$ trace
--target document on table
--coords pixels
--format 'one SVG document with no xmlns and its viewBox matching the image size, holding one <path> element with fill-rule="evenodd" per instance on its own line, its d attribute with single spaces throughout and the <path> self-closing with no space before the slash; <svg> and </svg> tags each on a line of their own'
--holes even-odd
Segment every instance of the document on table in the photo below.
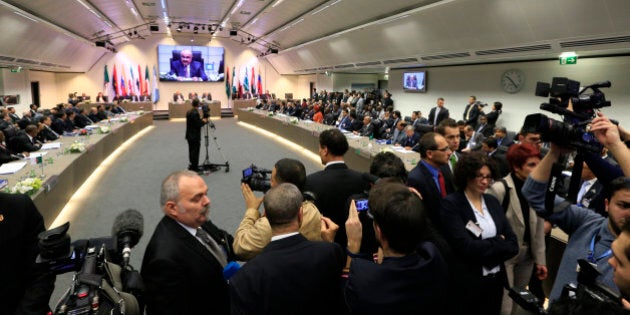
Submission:
<svg viewBox="0 0 630 315">
<path fill-rule="evenodd" d="M 400 146 L 391 146 L 390 148 L 395 151 L 401 153 L 408 154 L 412 153 L 416 153 L 415 151 L 411 150 L 406 150 L 404 147 Z"/>
<path fill-rule="evenodd" d="M 42 145 L 41 150 L 46 150 L 57 149 L 61 148 L 61 142 L 54 142 L 50 143 L 46 143 Z"/>
<path fill-rule="evenodd" d="M 22 169 L 28 163 L 23 161 L 18 161 L 20 162 L 14 162 L 2 164 L 0 167 L 0 174 L 4 175 L 9 174 L 13 174 Z"/>
</svg>

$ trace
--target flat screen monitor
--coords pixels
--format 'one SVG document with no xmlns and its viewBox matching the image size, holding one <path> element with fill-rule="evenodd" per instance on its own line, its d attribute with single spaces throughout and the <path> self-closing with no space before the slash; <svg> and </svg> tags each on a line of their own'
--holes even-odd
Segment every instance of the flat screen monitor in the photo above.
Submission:
<svg viewBox="0 0 630 315">
<path fill-rule="evenodd" d="M 220 82 L 224 81 L 224 55 L 225 51 L 223 47 L 171 45 L 158 45 L 158 66 L 160 81 L 191 82 Z"/>
<path fill-rule="evenodd" d="M 426 92 L 426 71 L 417 71 L 413 72 L 403 72 L 403 90 L 410 92 Z"/>
</svg>

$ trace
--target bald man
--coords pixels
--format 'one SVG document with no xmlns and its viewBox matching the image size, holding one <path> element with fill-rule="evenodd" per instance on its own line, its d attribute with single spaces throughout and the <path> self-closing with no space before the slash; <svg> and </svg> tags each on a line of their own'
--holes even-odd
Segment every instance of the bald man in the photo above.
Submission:
<svg viewBox="0 0 630 315">
<path fill-rule="evenodd" d="M 180 52 L 180 60 L 175 60 L 171 62 L 171 70 L 169 73 L 170 76 L 174 76 L 179 81 L 207 81 L 208 79 L 206 73 L 205 75 L 204 66 L 201 62 L 197 61 L 193 61 L 193 54 L 191 50 L 185 49 Z"/>
</svg>

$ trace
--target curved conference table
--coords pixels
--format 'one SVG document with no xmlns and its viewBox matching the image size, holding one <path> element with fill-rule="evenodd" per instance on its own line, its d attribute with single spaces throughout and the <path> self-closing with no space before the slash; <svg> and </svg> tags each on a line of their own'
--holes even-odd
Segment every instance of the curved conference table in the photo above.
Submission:
<svg viewBox="0 0 630 315">
<path fill-rule="evenodd" d="M 147 127 L 153 125 L 153 113 L 149 111 L 141 114 L 135 113 L 129 113 L 123 116 L 128 117 L 128 122 L 120 122 L 115 119 L 111 122 L 100 124 L 110 127 L 110 133 L 99 134 L 96 130 L 90 136 L 65 136 L 55 142 L 61 142 L 61 149 L 42 150 L 32 153 L 48 152 L 42 156 L 44 162 L 42 188 L 31 197 L 42 215 L 49 228 L 52 223 L 75 192 L 101 163 L 122 144 L 137 133 Z M 29 159 L 15 162 L 28 162 L 25 167 L 13 174 L 5 175 L 0 175 L 0 179 L 7 179 L 9 188 L 14 186 L 20 180 L 31 175 L 41 176 L 42 170 L 40 165 L 32 164 Z M 84 142 L 86 150 L 80 153 L 63 153 L 76 141 Z"/>
</svg>

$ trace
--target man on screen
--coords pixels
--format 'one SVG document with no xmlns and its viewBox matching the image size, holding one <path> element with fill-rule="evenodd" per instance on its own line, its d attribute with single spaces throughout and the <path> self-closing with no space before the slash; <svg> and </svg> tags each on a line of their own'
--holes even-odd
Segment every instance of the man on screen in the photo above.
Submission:
<svg viewBox="0 0 630 315">
<path fill-rule="evenodd" d="M 201 62 L 197 61 L 193 61 L 193 55 L 191 50 L 185 49 L 180 52 L 180 60 L 176 60 L 172 62 L 171 66 L 171 70 L 168 74 L 175 77 L 179 81 L 207 81 L 208 79 L 206 74 L 204 71 L 204 66 Z"/>
</svg>

